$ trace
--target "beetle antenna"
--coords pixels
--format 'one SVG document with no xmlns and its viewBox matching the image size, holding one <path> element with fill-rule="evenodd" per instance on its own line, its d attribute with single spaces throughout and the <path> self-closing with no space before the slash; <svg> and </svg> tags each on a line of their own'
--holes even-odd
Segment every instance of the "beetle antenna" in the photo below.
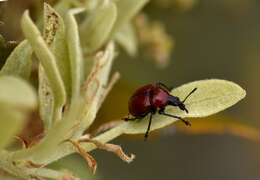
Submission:
<svg viewBox="0 0 260 180">
<path fill-rule="evenodd" d="M 182 102 L 183 104 L 187 99 L 187 98 L 197 90 L 197 88 L 194 88 L 185 98 Z"/>
</svg>

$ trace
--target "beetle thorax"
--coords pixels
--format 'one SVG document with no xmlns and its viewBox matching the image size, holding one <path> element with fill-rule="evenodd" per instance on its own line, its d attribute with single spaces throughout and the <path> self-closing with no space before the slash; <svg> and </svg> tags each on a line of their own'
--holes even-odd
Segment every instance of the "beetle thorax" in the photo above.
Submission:
<svg viewBox="0 0 260 180">
<path fill-rule="evenodd" d="M 169 94 L 168 92 L 160 88 L 156 87 L 155 87 L 152 92 L 151 95 L 151 105 L 155 108 L 163 108 L 168 104 L 168 100 Z"/>
</svg>

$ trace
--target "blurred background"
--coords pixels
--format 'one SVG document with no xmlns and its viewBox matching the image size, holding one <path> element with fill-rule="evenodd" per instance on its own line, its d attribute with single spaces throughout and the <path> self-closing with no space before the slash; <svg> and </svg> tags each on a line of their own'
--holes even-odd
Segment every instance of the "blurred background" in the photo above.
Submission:
<svg viewBox="0 0 260 180">
<path fill-rule="evenodd" d="M 260 180 L 260 174 L 260 140 L 258 130 L 260 126 L 260 103 L 260 21 L 260 1 L 255 0 L 153 0 L 144 8 L 143 14 L 139 15 L 135 20 L 140 39 L 140 46 L 137 56 L 131 57 L 119 49 L 119 54 L 115 61 L 114 70 L 121 72 L 121 78 L 109 95 L 98 115 L 97 122 L 93 129 L 103 123 L 123 117 L 128 113 L 128 99 L 132 92 L 141 85 L 160 81 L 170 86 L 175 87 L 188 82 L 201 79 L 216 78 L 234 81 L 243 87 L 247 92 L 246 98 L 231 108 L 211 117 L 200 119 L 191 119 L 192 127 L 186 127 L 181 123 L 177 123 L 158 132 L 152 132 L 148 142 L 143 142 L 143 136 L 122 136 L 112 142 L 121 145 L 127 152 L 137 154 L 134 163 L 127 164 L 112 154 L 99 150 L 92 152 L 98 163 L 97 175 L 94 179 L 119 180 L 146 179 L 217 180 L 227 180 L 231 179 L 238 180 Z M 30 0 L 26 1 L 10 0 L 9 3 L 0 3 L 0 20 L 5 23 L 0 25 L 0 32 L 8 41 L 18 41 L 22 39 L 21 31 L 18 25 L 22 13 L 27 7 L 31 8 L 36 16 L 42 2 Z M 84 178 L 88 178 L 86 163 L 78 155 L 73 155 L 53 165 L 55 166 L 64 165 L 74 170 Z M 150 44 L 142 36 L 147 28 L 156 30 L 159 39 L 150 40 Z"/>
</svg>

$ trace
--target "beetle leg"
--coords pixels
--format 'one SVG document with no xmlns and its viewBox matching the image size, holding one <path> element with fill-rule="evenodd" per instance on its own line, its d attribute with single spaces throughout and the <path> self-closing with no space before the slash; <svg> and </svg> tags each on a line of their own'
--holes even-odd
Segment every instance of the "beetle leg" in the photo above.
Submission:
<svg viewBox="0 0 260 180">
<path fill-rule="evenodd" d="M 131 118 L 127 117 L 126 118 L 122 118 L 122 120 L 127 121 L 133 121 L 141 118 L 135 117 Z"/>
<path fill-rule="evenodd" d="M 159 112 L 159 114 L 174 118 L 178 119 L 185 123 L 185 125 L 190 126 L 191 126 L 191 123 L 187 120 L 186 120 L 181 117 L 175 115 L 169 114 L 164 111 L 164 109 L 160 109 Z"/>
<path fill-rule="evenodd" d="M 145 142 L 146 141 L 148 137 L 151 125 L 152 119 L 152 117 L 154 113 L 150 113 L 150 115 L 148 127 L 144 137 Z"/>
</svg>

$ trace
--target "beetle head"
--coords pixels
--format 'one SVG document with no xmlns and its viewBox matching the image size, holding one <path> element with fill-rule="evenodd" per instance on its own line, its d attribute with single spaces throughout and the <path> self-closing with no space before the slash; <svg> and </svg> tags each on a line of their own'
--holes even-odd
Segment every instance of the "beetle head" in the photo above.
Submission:
<svg viewBox="0 0 260 180">
<path fill-rule="evenodd" d="M 185 106 L 185 104 L 184 104 L 188 97 L 192 94 L 198 89 L 196 88 L 195 88 L 184 98 L 185 99 L 181 101 L 178 97 L 170 95 L 168 99 L 168 104 L 174 106 L 178 106 L 179 108 L 187 113 L 188 113 L 188 111 Z"/>
</svg>

